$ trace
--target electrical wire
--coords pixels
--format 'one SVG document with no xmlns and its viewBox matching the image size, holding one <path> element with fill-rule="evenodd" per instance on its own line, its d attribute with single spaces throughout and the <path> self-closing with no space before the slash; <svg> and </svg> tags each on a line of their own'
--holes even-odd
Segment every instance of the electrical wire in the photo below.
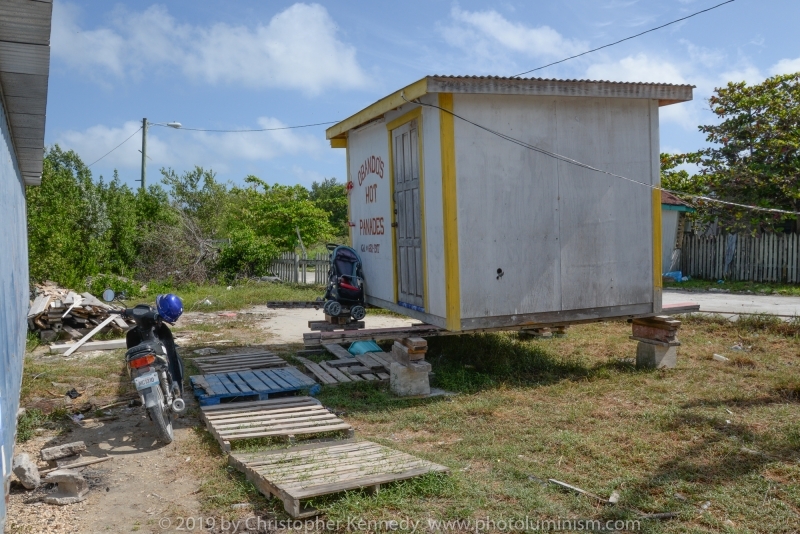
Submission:
<svg viewBox="0 0 800 534">
<path fill-rule="evenodd" d="M 735 1 L 736 0 L 728 0 L 714 6 L 694 13 L 689 15 L 639 33 L 605 45 L 568 57 L 564 59 L 547 64 L 512 76 L 517 77 L 555 65 L 606 48 L 610 47 L 623 42 L 663 28 L 698 15 L 712 10 Z"/>
<path fill-rule="evenodd" d="M 219 129 L 211 129 L 189 128 L 182 127 L 174 129 L 183 130 L 205 132 L 234 133 L 255 132 L 259 132 L 294 129 L 313 127 L 338 123 L 340 121 L 331 121 L 327 122 L 294 126 L 278 127 L 274 128 L 252 129 L 229 130 Z M 167 124 L 161 124 L 153 123 L 149 125 L 168 127 L 170 126 Z"/>
<path fill-rule="evenodd" d="M 545 149 L 530 144 L 489 128 L 465 118 L 451 111 L 436 105 L 424 103 L 418 100 L 412 102 L 408 100 L 401 94 L 402 99 L 407 102 L 438 109 L 447 113 L 471 125 L 525 148 L 573 165 L 621 179 L 656 190 L 663 191 L 682 197 L 758 211 L 794 215 L 799 212 L 742 204 L 704 196 L 670 190 L 607 171 Z"/>
<path fill-rule="evenodd" d="M 136 131 L 131 134 L 131 135 L 118 145 L 102 156 L 87 166 L 88 169 L 90 167 L 101 160 L 120 147 L 133 137 L 137 133 L 143 128 L 139 127 Z"/>
</svg>

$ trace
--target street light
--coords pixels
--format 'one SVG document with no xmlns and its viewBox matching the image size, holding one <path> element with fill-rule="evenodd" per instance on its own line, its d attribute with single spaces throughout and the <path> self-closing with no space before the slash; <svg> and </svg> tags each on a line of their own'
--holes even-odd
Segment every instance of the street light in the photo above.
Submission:
<svg viewBox="0 0 800 534">
<path fill-rule="evenodd" d="M 166 126 L 177 129 L 181 129 L 182 124 L 178 122 L 160 123 L 149 123 L 146 118 L 142 118 L 142 147 L 141 151 L 142 155 L 141 176 L 141 188 L 144 192 L 146 184 L 146 161 L 147 157 L 146 150 L 147 145 L 146 144 L 148 126 L 153 124 Z"/>
</svg>

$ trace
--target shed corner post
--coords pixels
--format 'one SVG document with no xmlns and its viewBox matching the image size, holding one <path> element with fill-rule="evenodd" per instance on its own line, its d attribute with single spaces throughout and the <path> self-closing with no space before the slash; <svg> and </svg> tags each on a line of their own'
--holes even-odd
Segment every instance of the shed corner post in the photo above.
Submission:
<svg viewBox="0 0 800 534">
<path fill-rule="evenodd" d="M 438 103 L 440 108 L 440 139 L 442 175 L 442 180 L 444 252 L 446 300 L 446 321 L 447 329 L 451 331 L 461 331 L 460 283 L 458 241 L 458 213 L 456 183 L 456 161 L 454 132 L 453 99 L 453 93 L 438 93 Z"/>
<path fill-rule="evenodd" d="M 653 255 L 653 312 L 660 313 L 662 309 L 662 289 L 663 285 L 662 278 L 662 220 L 661 194 L 660 183 L 658 188 L 652 188 L 652 223 L 653 227 L 652 231 Z"/>
</svg>

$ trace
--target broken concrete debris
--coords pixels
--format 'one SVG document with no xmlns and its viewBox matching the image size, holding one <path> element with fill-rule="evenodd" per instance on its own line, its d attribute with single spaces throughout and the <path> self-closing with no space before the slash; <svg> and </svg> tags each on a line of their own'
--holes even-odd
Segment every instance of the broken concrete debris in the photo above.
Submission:
<svg viewBox="0 0 800 534">
<path fill-rule="evenodd" d="M 40 485 L 41 481 L 40 474 L 36 463 L 32 461 L 29 455 L 25 453 L 22 453 L 14 457 L 12 464 L 12 470 L 25 488 L 29 490 L 34 489 Z"/>
<path fill-rule="evenodd" d="M 76 442 L 68 443 L 57 446 L 42 449 L 40 453 L 42 460 L 49 461 L 57 460 L 78 454 L 86 450 L 86 444 L 82 441 L 78 441 Z"/>
<path fill-rule="evenodd" d="M 77 503 L 86 499 L 86 495 L 89 490 L 89 486 L 86 480 L 79 472 L 69 469 L 62 469 L 50 472 L 44 480 L 47 483 L 57 483 L 57 491 L 46 496 L 44 500 L 47 504 L 66 505 Z"/>
</svg>

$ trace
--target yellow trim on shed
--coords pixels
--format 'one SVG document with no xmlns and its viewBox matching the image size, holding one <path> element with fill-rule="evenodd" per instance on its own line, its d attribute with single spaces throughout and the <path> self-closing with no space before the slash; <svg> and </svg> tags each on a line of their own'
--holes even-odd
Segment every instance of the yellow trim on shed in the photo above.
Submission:
<svg viewBox="0 0 800 534">
<path fill-rule="evenodd" d="M 402 97 L 410 101 L 420 97 L 427 93 L 428 83 L 428 78 L 426 77 L 409 85 L 374 103 L 341 122 L 334 125 L 326 130 L 326 138 L 331 139 L 341 137 L 349 131 L 389 111 L 400 107 L 407 102 Z"/>
<path fill-rule="evenodd" d="M 653 263 L 654 287 L 659 291 L 662 287 L 662 224 L 661 189 L 652 189 L 652 221 L 653 227 L 652 231 L 653 249 Z"/>
<path fill-rule="evenodd" d="M 453 93 L 439 93 L 438 98 L 440 110 L 439 114 L 440 124 L 440 137 L 442 176 L 443 220 L 446 302 L 446 321 L 447 329 L 453 331 L 461 331 L 459 258 L 458 249 L 458 223 L 456 181 L 456 167 L 454 129 L 454 116 L 446 111 L 453 112 Z"/>
<path fill-rule="evenodd" d="M 335 139 L 330 139 L 330 144 L 331 148 L 347 148 L 347 138 L 333 138 Z"/>
</svg>

